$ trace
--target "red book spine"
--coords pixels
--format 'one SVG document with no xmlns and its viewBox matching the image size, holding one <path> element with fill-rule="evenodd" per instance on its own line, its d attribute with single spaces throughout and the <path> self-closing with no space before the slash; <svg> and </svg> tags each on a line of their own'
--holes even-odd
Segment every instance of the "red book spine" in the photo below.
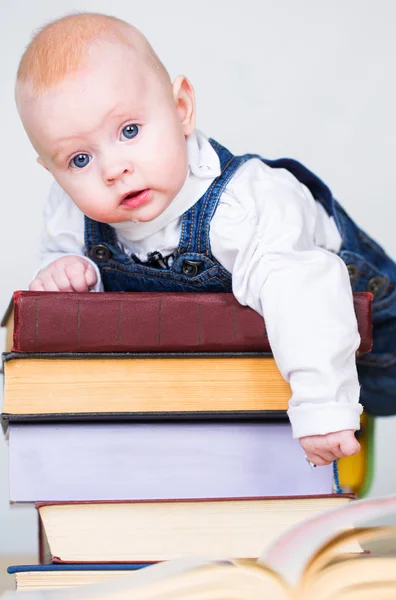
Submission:
<svg viewBox="0 0 396 600">
<path fill-rule="evenodd" d="M 29 292 L 19 291 L 14 294 L 14 321 L 13 352 L 133 352 L 147 353 L 192 352 L 271 352 L 264 321 L 260 315 L 250 308 L 239 304 L 231 293 L 87 293 Z M 371 293 L 358 293 L 353 295 L 361 342 L 359 353 L 370 352 L 372 342 L 371 319 Z"/>
<path fill-rule="evenodd" d="M 21 318 L 21 310 L 16 307 L 20 307 L 22 302 L 22 295 L 25 293 L 21 291 L 16 291 L 13 295 L 14 316 L 13 335 L 13 349 L 21 347 L 21 342 L 20 338 L 22 329 Z M 6 325 L 6 320 L 4 319 L 2 324 Z"/>
</svg>

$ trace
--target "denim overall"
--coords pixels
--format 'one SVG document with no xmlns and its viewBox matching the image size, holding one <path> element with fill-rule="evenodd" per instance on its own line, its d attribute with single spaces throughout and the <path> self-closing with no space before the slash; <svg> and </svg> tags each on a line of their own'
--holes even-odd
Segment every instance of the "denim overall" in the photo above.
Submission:
<svg viewBox="0 0 396 600">
<path fill-rule="evenodd" d="M 251 158 L 258 158 L 271 167 L 287 169 L 302 183 L 308 187 L 315 199 L 321 203 L 329 215 L 333 216 L 342 237 L 343 243 L 339 254 L 347 266 L 353 291 L 370 291 L 373 295 L 373 350 L 368 354 L 357 358 L 358 371 L 361 388 L 361 401 L 367 412 L 376 415 L 396 414 L 396 265 L 380 246 L 358 228 L 333 197 L 329 188 L 315 175 L 297 161 L 290 159 L 268 160 L 253 154 L 234 156 L 226 149 L 213 140 L 209 140 L 220 159 L 221 173 L 198 202 L 183 215 L 180 240 L 171 265 L 160 263 L 154 253 L 149 263 L 143 263 L 136 258 L 127 256 L 118 243 L 115 231 L 110 225 L 97 222 L 85 217 L 85 235 L 86 253 L 97 265 L 100 271 L 105 291 L 174 292 L 232 292 L 231 275 L 211 254 L 209 235 L 210 224 L 223 191 L 239 167 Z"/>
</svg>

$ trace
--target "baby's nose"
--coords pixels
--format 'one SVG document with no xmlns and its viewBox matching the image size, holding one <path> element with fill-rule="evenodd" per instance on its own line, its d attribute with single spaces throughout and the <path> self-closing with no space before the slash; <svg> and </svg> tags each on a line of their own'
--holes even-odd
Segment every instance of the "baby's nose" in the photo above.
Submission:
<svg viewBox="0 0 396 600">
<path fill-rule="evenodd" d="M 127 164 L 117 165 L 110 165 L 105 169 L 103 174 L 106 184 L 110 185 L 114 182 L 124 177 L 133 173 L 133 168 L 131 164 Z"/>
</svg>

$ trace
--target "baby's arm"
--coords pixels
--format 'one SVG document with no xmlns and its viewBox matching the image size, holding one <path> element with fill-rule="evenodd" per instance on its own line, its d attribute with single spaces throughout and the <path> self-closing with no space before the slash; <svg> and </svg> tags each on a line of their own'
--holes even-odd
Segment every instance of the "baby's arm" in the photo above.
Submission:
<svg viewBox="0 0 396 600">
<path fill-rule="evenodd" d="M 28 288 L 33 291 L 54 291 L 71 292 L 102 291 L 100 274 L 95 264 L 88 258 L 84 256 L 84 216 L 58 184 L 54 183 L 51 189 L 43 214 L 43 231 L 41 237 L 40 266 Z"/>
<path fill-rule="evenodd" d="M 335 254 L 315 245 L 316 204 L 310 193 L 288 173 L 268 169 L 260 164 L 247 164 L 245 170 L 236 175 L 229 189 L 222 197 L 212 222 L 210 236 L 212 252 L 222 265 L 232 273 L 233 292 L 241 304 L 250 306 L 264 316 L 271 347 L 278 366 L 283 376 L 290 384 L 292 392 L 288 413 L 293 429 L 293 435 L 300 440 L 307 454 L 313 457 L 312 463 L 324 464 L 337 455 L 354 453 L 359 449 L 352 432 L 358 429 L 361 411 L 355 354 L 360 343 L 348 273 L 343 261 Z"/>
</svg>

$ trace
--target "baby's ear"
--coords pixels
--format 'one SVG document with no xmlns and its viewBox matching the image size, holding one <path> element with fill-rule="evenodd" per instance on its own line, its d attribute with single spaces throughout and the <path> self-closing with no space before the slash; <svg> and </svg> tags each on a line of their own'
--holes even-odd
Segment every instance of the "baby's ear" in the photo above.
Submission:
<svg viewBox="0 0 396 600">
<path fill-rule="evenodd" d="M 173 83 L 173 95 L 176 107 L 183 129 L 185 136 L 191 135 L 195 129 L 195 96 L 193 87 L 187 78 L 183 76 L 178 76 Z"/>
<path fill-rule="evenodd" d="M 45 164 L 42 158 L 41 157 L 37 157 L 37 162 L 47 170 L 49 170 L 47 166 Z"/>
</svg>

